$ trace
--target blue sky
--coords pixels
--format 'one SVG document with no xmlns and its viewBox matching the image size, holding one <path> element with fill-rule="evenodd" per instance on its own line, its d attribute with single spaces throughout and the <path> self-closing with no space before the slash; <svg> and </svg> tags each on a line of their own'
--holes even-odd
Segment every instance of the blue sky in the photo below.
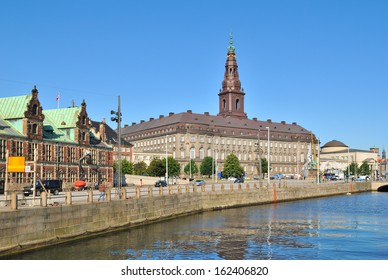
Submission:
<svg viewBox="0 0 388 280">
<path fill-rule="evenodd" d="M 110 110 L 117 110 L 117 98 L 120 94 L 124 125 L 191 109 L 195 113 L 209 112 L 213 115 L 218 114 L 218 94 L 223 77 L 230 31 L 232 31 L 241 81 L 245 92 L 245 110 L 249 118 L 256 117 L 261 120 L 296 122 L 317 135 L 323 144 L 336 138 L 353 148 L 388 147 L 388 135 L 386 121 L 388 98 L 388 1 L 370 0 L 257 0 L 223 1 L 213 0 L 181 1 L 177 0 L 109 1 L 27 1 L 13 0 L 0 3 L 0 97 L 30 94 L 33 85 L 37 85 L 43 109 L 57 108 L 56 95 L 60 92 L 60 107 L 69 107 L 73 99 L 77 106 L 85 99 L 89 116 L 94 120 L 110 119 Z M 117 125 L 109 121 L 112 128 Z"/>
</svg>

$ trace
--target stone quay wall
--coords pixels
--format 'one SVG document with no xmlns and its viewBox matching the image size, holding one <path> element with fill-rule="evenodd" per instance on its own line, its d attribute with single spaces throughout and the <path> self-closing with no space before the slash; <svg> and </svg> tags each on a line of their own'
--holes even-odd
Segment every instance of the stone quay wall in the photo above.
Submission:
<svg viewBox="0 0 388 280">
<path fill-rule="evenodd" d="M 211 190 L 194 186 L 184 188 L 178 187 L 175 192 L 171 189 L 166 193 L 161 192 L 159 196 L 133 197 L 124 197 L 119 200 L 111 200 L 104 202 L 93 202 L 78 204 L 69 204 L 52 207 L 38 207 L 0 210 L 0 256 L 8 255 L 38 248 L 85 238 L 144 224 L 155 222 L 200 212 L 228 208 L 296 200 L 371 191 L 371 183 L 365 183 L 347 183 L 315 184 L 299 186 L 289 186 L 285 183 L 273 183 L 266 185 L 256 183 L 232 184 L 221 185 L 217 190 L 213 185 Z"/>
</svg>

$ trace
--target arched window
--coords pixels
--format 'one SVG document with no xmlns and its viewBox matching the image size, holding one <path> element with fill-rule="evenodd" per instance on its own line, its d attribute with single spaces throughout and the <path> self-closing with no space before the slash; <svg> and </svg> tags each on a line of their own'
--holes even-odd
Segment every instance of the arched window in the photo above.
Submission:
<svg viewBox="0 0 388 280">
<path fill-rule="evenodd" d="M 32 127 L 32 134 L 37 134 L 37 124 L 33 124 Z"/>
<path fill-rule="evenodd" d="M 35 103 L 32 107 L 32 114 L 33 116 L 37 116 L 38 114 L 38 107 Z"/>
<path fill-rule="evenodd" d="M 238 109 L 239 111 L 240 104 L 239 99 L 236 99 L 235 107 L 237 111 Z"/>
<path fill-rule="evenodd" d="M 226 110 L 226 101 L 227 100 L 223 99 L 223 110 Z"/>
</svg>

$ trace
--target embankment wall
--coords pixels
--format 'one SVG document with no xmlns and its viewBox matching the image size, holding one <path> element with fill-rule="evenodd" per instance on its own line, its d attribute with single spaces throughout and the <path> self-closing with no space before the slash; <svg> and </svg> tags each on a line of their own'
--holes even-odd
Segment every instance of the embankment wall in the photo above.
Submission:
<svg viewBox="0 0 388 280">
<path fill-rule="evenodd" d="M 131 198 L 100 203 L 90 203 L 43 207 L 36 207 L 13 210 L 0 210 L 0 255 L 6 255 L 23 251 L 74 240 L 153 222 L 160 221 L 194 213 L 219 209 L 312 198 L 360 192 L 371 191 L 371 184 L 367 182 L 349 185 L 344 183 L 332 184 L 325 184 L 306 186 L 279 187 L 274 184 L 267 187 L 259 187 L 255 184 L 226 185 L 220 190 L 203 192 L 199 187 L 195 192 L 166 194 L 161 196 Z"/>
</svg>

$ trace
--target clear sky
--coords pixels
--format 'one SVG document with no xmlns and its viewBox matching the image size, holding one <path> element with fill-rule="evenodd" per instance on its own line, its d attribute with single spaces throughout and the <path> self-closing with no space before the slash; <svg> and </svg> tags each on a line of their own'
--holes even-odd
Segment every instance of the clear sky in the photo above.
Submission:
<svg viewBox="0 0 388 280">
<path fill-rule="evenodd" d="M 89 116 L 95 121 L 110 120 L 110 110 L 117 110 L 117 101 L 120 94 L 123 124 L 129 124 L 191 109 L 195 113 L 210 112 L 213 116 L 218 113 L 218 94 L 223 77 L 230 31 L 232 31 L 241 82 L 245 92 L 245 110 L 249 118 L 256 117 L 261 120 L 296 122 L 317 135 L 323 143 L 338 139 L 353 148 L 363 149 L 388 147 L 387 114 L 388 94 L 388 0 L 378 0 L 201 0 L 83 1 L 27 1 L 13 0 L 0 3 L 0 97 L 28 94 L 36 84 L 43 109 L 57 108 L 56 96 L 60 91 L 60 107 L 69 107 L 73 99 L 77 106 L 85 99 Z M 117 123 L 108 122 L 114 129 Z"/>
</svg>

